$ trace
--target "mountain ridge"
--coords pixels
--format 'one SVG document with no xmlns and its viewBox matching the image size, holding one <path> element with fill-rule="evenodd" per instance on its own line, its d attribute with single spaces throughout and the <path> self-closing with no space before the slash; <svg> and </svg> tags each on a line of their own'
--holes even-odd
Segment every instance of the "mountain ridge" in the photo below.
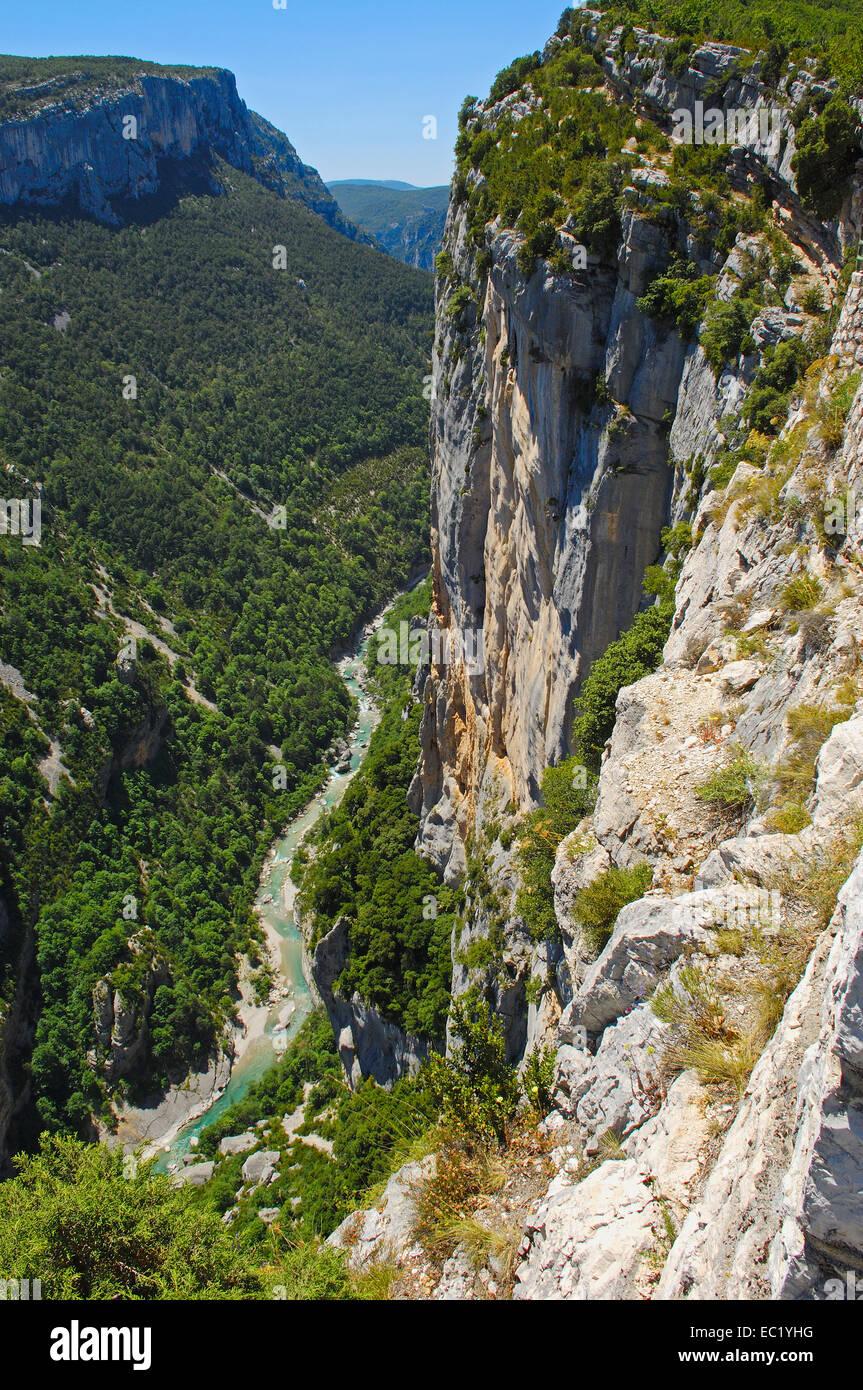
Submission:
<svg viewBox="0 0 863 1390">
<path fill-rule="evenodd" d="M 66 202 L 111 225 L 122 221 L 118 200 L 139 202 L 153 196 L 166 180 L 167 167 L 205 172 L 213 192 L 219 188 L 211 167 L 216 156 L 251 176 L 279 195 L 301 201 L 349 239 L 372 244 L 372 238 L 356 229 L 342 214 L 314 168 L 303 163 L 287 136 L 241 101 L 233 72 L 223 68 L 174 68 L 135 59 L 90 60 L 90 68 L 76 68 L 77 59 L 18 60 L 0 56 L 0 205 L 60 206 Z M 23 60 L 51 73 L 46 82 L 23 88 L 10 77 Z"/>
</svg>

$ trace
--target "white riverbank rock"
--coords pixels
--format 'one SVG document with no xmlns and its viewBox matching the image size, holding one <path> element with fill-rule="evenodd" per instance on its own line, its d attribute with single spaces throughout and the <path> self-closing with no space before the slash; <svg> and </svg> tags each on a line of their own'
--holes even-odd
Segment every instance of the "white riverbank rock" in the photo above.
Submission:
<svg viewBox="0 0 863 1390">
<path fill-rule="evenodd" d="M 177 1173 L 172 1180 L 172 1186 L 178 1187 L 185 1186 L 199 1187 L 205 1185 L 213 1176 L 215 1165 L 211 1160 L 187 1166 Z"/>
<path fill-rule="evenodd" d="M 225 1156 L 232 1156 L 245 1152 L 254 1146 L 258 1141 L 258 1136 L 251 1131 L 239 1135 L 223 1137 L 219 1144 L 219 1152 Z"/>
<path fill-rule="evenodd" d="M 280 1155 L 278 1151 L 262 1150 L 252 1154 L 247 1158 L 242 1166 L 242 1175 L 245 1183 L 252 1187 L 268 1183 L 271 1181 L 276 1170 Z"/>
</svg>

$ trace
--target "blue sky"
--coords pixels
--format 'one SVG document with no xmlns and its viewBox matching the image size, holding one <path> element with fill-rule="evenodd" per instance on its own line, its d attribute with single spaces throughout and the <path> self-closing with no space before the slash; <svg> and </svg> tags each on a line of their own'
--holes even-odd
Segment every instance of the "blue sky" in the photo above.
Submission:
<svg viewBox="0 0 863 1390">
<path fill-rule="evenodd" d="M 465 94 L 485 95 L 495 74 L 515 57 L 541 47 L 555 29 L 566 0 L 330 0 L 286 0 L 287 9 L 274 10 L 273 0 L 53 0 L 37 0 L 15 5 L 6 0 L 0 42 L 6 52 L 31 56 L 58 54 L 123 54 L 157 61 L 223 66 L 235 71 L 242 99 L 287 133 L 302 157 L 328 179 L 353 177 L 402 179 L 422 186 L 449 182 L 459 106 Z M 437 139 L 423 139 L 423 119 L 437 118 Z"/>
</svg>

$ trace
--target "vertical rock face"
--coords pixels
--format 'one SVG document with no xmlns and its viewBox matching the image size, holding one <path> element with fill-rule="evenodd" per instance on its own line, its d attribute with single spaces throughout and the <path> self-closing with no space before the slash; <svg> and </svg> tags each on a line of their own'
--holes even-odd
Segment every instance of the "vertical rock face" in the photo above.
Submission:
<svg viewBox="0 0 863 1390">
<path fill-rule="evenodd" d="M 204 176 L 213 192 L 220 190 L 210 166 L 216 157 L 255 178 L 282 196 L 298 198 L 349 238 L 370 241 L 345 219 L 315 170 L 303 164 L 286 136 L 247 108 L 238 95 L 234 74 L 221 69 L 186 79 L 147 71 L 107 92 L 103 84 L 88 97 L 78 93 L 74 105 L 62 96 L 18 118 L 0 123 L 0 204 L 54 206 L 70 201 L 101 221 L 117 223 L 123 220 L 124 204 L 152 196 L 165 184 L 171 170 Z"/>
<path fill-rule="evenodd" d="M 767 242 L 741 232 L 727 257 L 712 257 L 687 216 L 659 206 L 650 192 L 669 182 L 663 167 L 634 169 L 618 241 L 580 267 L 572 236 L 559 231 L 557 250 L 573 252 L 574 276 L 556 275 L 545 259 L 528 279 L 518 269 L 519 236 L 496 221 L 487 225 L 481 262 L 470 234 L 464 204 L 453 198 L 443 244 L 454 269 L 439 278 L 431 431 L 434 624 L 454 635 L 456 652 L 481 631 L 485 665 L 480 673 L 457 661 L 434 669 L 426 685 L 421 764 L 412 797 L 423 818 L 418 848 L 453 882 L 465 869 L 464 839 L 513 800 L 522 809 L 535 802 L 541 771 L 569 751 L 573 699 L 589 665 L 630 622 L 642 599 L 643 569 L 659 557 L 661 527 L 691 514 L 694 496 L 684 465 L 698 455 L 703 477 L 724 443 L 723 420 L 736 417 L 767 352 L 808 329 L 793 290 L 757 316 L 749 329 L 754 346 L 715 373 L 694 337 L 688 341 L 640 311 L 636 302 L 676 250 L 702 274 L 716 273 L 715 298 L 729 300 Z M 672 74 L 661 57 L 667 40 L 637 28 L 637 51 L 621 54 L 618 32 L 606 39 L 595 26 L 585 31 L 607 80 L 607 96 L 670 124 L 673 113 L 722 92 L 721 107 L 749 121 L 729 153 L 729 178 L 744 192 L 769 174 L 772 197 L 801 269 L 835 288 L 843 252 L 860 226 L 859 190 L 847 219 L 828 224 L 803 211 L 791 169 L 795 148 L 789 109 L 804 96 L 828 99 L 837 84 L 816 82 L 805 69 L 781 84 L 782 105 L 760 82 L 758 65 L 736 72 L 741 50 L 713 43 L 695 49 L 682 73 Z M 516 121 L 531 103 L 514 99 L 481 109 L 484 130 L 491 128 L 503 109 Z M 850 358 L 860 352 L 857 327 L 842 340 Z M 563 40 L 552 39 L 545 52 L 552 57 Z M 705 213 L 696 193 L 692 220 Z M 771 114 L 764 130 L 758 114 Z"/>
<path fill-rule="evenodd" d="M 485 669 L 472 672 L 469 660 L 435 668 L 426 684 L 422 766 L 415 792 L 422 816 L 421 846 L 452 880 L 464 866 L 462 838 L 510 800 L 527 806 L 536 798 L 541 771 L 568 750 L 573 697 L 584 672 L 638 611 L 644 569 L 657 558 L 672 487 L 666 420 L 677 398 L 686 353 L 678 335 L 664 331 L 638 310 L 636 301 L 667 256 L 661 230 L 627 212 L 615 268 L 592 257 L 588 269 L 574 278 L 555 275 L 544 261 L 528 281 L 517 267 L 518 235 L 499 230 L 491 243 L 493 262 L 487 278 L 477 274 L 463 214 L 453 209 L 445 239 L 462 280 L 475 287 L 480 304 L 467 325 L 450 315 L 446 294 L 440 294 L 431 435 L 434 622 L 453 636 L 452 650 L 472 654 L 481 642 Z"/>
<path fill-rule="evenodd" d="M 415 1073 L 432 1051 L 430 1040 L 406 1034 L 355 993 L 349 998 L 342 997 L 337 990 L 338 981 L 348 961 L 349 949 L 348 924 L 342 917 L 311 951 L 303 944 L 304 973 L 314 996 L 326 1008 L 347 1082 L 354 1087 L 367 1076 L 387 1087 L 403 1075 Z M 302 914 L 294 904 L 295 919 L 302 932 Z"/>
</svg>

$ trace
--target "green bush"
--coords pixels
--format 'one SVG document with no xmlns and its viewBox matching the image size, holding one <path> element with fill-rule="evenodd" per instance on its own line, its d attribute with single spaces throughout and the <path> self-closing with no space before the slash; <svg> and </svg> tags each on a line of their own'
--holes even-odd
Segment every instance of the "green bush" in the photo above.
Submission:
<svg viewBox="0 0 863 1390">
<path fill-rule="evenodd" d="M 790 338 L 766 350 L 764 360 L 756 375 L 744 405 L 744 417 L 752 429 L 766 435 L 777 434 L 787 414 L 789 394 L 813 359 L 813 349 L 800 338 Z"/>
<path fill-rule="evenodd" d="M 208 1298 L 239 1299 L 262 1296 L 261 1284 L 250 1262 L 241 1255 L 217 1214 L 200 1208 L 188 1190 L 172 1188 L 170 1178 L 153 1173 L 151 1164 L 131 1165 L 121 1149 L 83 1143 L 70 1137 L 43 1135 L 39 1153 L 16 1160 L 17 1176 L 0 1185 L 0 1268 L 5 1278 L 40 1278 L 43 1298 L 102 1301 L 112 1299 L 179 1300 Z"/>
<path fill-rule="evenodd" d="M 578 894 L 574 911 L 575 920 L 583 930 L 586 941 L 596 956 L 600 953 L 610 937 L 620 912 L 625 905 L 642 897 L 652 882 L 653 870 L 649 863 L 642 863 L 628 868 L 612 868 L 601 874 Z"/>
<path fill-rule="evenodd" d="M 834 217 L 840 210 L 855 163 L 861 152 L 860 121 L 854 109 L 843 99 L 837 97 L 829 102 L 822 113 L 805 119 L 796 134 L 797 151 L 792 160 L 799 191 L 805 206 L 815 211 L 823 218 Z"/>
<path fill-rule="evenodd" d="M 532 54 L 517 58 L 497 75 L 491 87 L 489 99 L 492 103 L 497 103 L 507 96 L 518 91 L 533 72 L 542 65 L 542 54 L 537 51 Z"/>
<path fill-rule="evenodd" d="M 748 754 L 741 752 L 726 766 L 718 770 L 696 789 L 696 795 L 707 803 L 729 811 L 741 813 L 754 801 L 750 782 L 757 769 L 755 764 Z"/>
<path fill-rule="evenodd" d="M 743 347 L 756 306 L 737 296 L 728 301 L 715 300 L 708 310 L 704 326 L 700 336 L 700 342 L 709 363 L 717 377 L 727 363 L 734 363 Z"/>
<path fill-rule="evenodd" d="M 819 602 L 822 592 L 822 586 L 816 576 L 806 573 L 795 577 L 784 586 L 781 597 L 783 607 L 789 611 L 800 612 L 812 609 Z"/>
<path fill-rule="evenodd" d="M 690 262 L 675 258 L 667 270 L 653 280 L 644 294 L 637 301 L 638 309 L 653 317 L 675 323 L 682 337 L 686 339 L 693 336 L 703 315 L 710 298 L 712 281 L 710 276 L 699 277 L 696 267 Z"/>
<path fill-rule="evenodd" d="M 598 773 L 604 746 L 614 727 L 616 699 L 621 689 L 655 670 L 661 660 L 663 648 L 668 637 L 674 610 L 673 603 L 664 601 L 637 615 L 628 631 L 610 645 L 594 663 L 582 686 L 576 702 L 577 716 L 573 728 L 573 740 L 585 765 Z"/>
<path fill-rule="evenodd" d="M 517 909 L 526 922 L 534 940 L 556 940 L 559 934 L 554 908 L 554 898 L 551 879 L 557 849 L 562 840 L 575 828 L 590 808 L 595 797 L 596 776 L 578 776 L 581 765 L 574 755 L 556 767 L 548 767 L 541 776 L 542 805 L 527 816 L 520 832 L 518 863 L 521 884 L 517 896 Z"/>
<path fill-rule="evenodd" d="M 455 1002 L 452 1010 L 451 1027 L 455 1042 L 448 1060 L 434 1053 L 430 1059 L 424 1073 L 428 1087 L 446 1125 L 469 1136 L 472 1142 L 492 1141 L 504 1143 L 508 1125 L 514 1116 L 521 1092 L 517 1071 L 506 1059 L 506 1049 L 500 1020 L 492 1013 L 487 1002 L 467 994 Z"/>
</svg>

